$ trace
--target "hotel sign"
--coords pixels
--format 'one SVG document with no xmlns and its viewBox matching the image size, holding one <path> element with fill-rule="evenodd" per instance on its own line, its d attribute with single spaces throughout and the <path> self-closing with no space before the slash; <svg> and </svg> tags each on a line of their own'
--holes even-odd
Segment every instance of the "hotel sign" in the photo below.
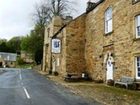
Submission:
<svg viewBox="0 0 140 105">
<path fill-rule="evenodd" d="M 61 43 L 60 39 L 52 39 L 52 53 L 60 53 L 61 51 Z"/>
</svg>

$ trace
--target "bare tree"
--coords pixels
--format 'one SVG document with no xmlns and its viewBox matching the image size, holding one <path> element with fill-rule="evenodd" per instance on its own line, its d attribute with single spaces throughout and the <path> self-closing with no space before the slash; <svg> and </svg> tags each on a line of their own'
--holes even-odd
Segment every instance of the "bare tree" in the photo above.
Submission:
<svg viewBox="0 0 140 105">
<path fill-rule="evenodd" d="M 76 2 L 71 2 L 68 0 L 46 0 L 48 1 L 44 1 L 39 4 L 36 5 L 35 10 L 36 10 L 34 15 L 36 24 L 38 24 L 42 26 L 43 24 L 43 26 L 47 24 L 52 18 L 54 16 L 58 16 L 65 17 L 67 15 L 71 15 L 72 12 L 76 10 L 73 8 L 73 6 L 75 3 Z"/>
<path fill-rule="evenodd" d="M 40 62 L 41 62 L 43 55 L 43 45 L 45 25 L 47 25 L 51 20 L 53 16 L 59 16 L 63 17 L 67 15 L 71 15 L 70 14 L 73 10 L 72 5 L 73 3 L 67 0 L 43 0 L 45 1 L 38 3 L 40 4 L 36 4 L 35 9 L 35 11 L 33 15 L 35 23 L 35 26 L 33 32 L 32 30 L 26 43 L 26 39 L 25 41 L 25 46 L 23 42 L 23 44 L 25 47 L 26 48 L 27 46 L 27 51 L 30 50 L 31 51 L 34 56 L 34 58 L 37 63 Z M 31 45 L 31 48 L 29 49 L 29 47 L 27 45 Z M 28 41 L 28 44 L 27 43 Z"/>
</svg>

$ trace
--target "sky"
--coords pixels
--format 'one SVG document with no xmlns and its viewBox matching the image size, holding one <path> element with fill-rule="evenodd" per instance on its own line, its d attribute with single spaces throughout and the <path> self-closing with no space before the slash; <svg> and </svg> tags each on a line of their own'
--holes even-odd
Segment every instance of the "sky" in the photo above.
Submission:
<svg viewBox="0 0 140 105">
<path fill-rule="evenodd" d="M 0 0 L 0 39 L 8 39 L 8 40 L 15 36 L 20 36 L 27 35 L 33 27 L 34 23 L 33 25 L 32 15 L 35 7 L 35 4 L 40 2 L 40 0 Z M 77 13 L 75 13 L 75 17 L 81 14 L 86 11 L 85 10 L 87 5 L 87 1 L 89 0 L 76 0 L 77 4 L 76 5 Z"/>
</svg>

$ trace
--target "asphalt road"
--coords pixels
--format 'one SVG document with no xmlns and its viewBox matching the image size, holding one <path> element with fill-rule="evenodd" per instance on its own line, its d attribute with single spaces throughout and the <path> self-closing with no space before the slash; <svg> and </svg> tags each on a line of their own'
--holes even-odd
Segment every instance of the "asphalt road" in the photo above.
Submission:
<svg viewBox="0 0 140 105">
<path fill-rule="evenodd" d="M 59 85 L 57 85 L 53 82 L 49 80 L 43 76 L 32 70 L 14 69 L 5 69 L 5 71 L 2 67 L 0 70 L 0 105 L 102 105 L 95 101 L 91 102 L 90 102 L 84 99 L 79 96 L 77 96 L 69 91 L 69 90 Z"/>
</svg>

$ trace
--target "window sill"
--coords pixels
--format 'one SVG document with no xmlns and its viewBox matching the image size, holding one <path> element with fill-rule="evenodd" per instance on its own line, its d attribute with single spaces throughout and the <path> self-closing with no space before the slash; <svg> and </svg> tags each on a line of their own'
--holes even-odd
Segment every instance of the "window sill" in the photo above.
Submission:
<svg viewBox="0 0 140 105">
<path fill-rule="evenodd" d="M 108 36 L 112 34 L 114 31 L 110 31 L 112 32 L 105 33 L 104 36 Z"/>
<path fill-rule="evenodd" d="M 136 38 L 133 38 L 133 42 L 134 41 L 140 40 L 140 37 Z"/>
</svg>

